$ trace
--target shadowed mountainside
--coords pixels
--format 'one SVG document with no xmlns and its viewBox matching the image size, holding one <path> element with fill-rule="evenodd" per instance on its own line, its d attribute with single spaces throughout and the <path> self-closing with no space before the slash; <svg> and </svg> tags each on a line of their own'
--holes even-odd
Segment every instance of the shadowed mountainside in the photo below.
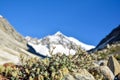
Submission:
<svg viewBox="0 0 120 80">
<path fill-rule="evenodd" d="M 106 37 L 102 39 L 96 47 L 97 48 L 95 48 L 90 51 L 94 51 L 92 52 L 103 49 L 106 47 L 108 46 L 106 45 L 110 45 L 115 43 L 120 42 L 120 25 L 118 26 L 109 33 Z"/>
</svg>

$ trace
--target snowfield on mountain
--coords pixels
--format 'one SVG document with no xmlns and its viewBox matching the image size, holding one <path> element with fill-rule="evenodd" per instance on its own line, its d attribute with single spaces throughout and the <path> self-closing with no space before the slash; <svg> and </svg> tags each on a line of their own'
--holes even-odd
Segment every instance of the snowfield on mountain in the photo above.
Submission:
<svg viewBox="0 0 120 80">
<path fill-rule="evenodd" d="M 36 52 L 44 56 L 49 56 L 50 58 L 51 54 L 50 53 L 54 54 L 52 55 L 59 53 L 60 53 L 64 54 L 69 55 L 69 54 L 74 55 L 79 47 L 85 50 L 89 50 L 93 48 L 94 48 L 94 46 L 85 44 L 86 43 L 81 42 L 78 40 L 72 37 L 68 37 L 63 34 L 59 31 L 53 35 L 50 35 L 40 39 L 34 38 L 32 38 L 28 36 L 27 35 L 26 39 L 28 43 L 28 45 L 32 46 L 35 50 Z"/>
</svg>

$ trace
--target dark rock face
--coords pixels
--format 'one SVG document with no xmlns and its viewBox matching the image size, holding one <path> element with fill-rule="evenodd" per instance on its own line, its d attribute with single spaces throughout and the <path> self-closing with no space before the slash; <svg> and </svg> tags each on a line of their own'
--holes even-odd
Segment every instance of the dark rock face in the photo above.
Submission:
<svg viewBox="0 0 120 80">
<path fill-rule="evenodd" d="M 113 73 L 114 75 L 118 75 L 116 74 L 120 73 L 120 65 L 116 58 L 114 56 L 110 56 L 108 61 L 107 65 Z"/>
<path fill-rule="evenodd" d="M 104 43 L 107 42 L 108 44 L 111 44 L 115 42 L 120 41 L 120 25 L 116 28 L 112 30 L 112 32 L 108 35 L 98 44 L 98 46 Z M 109 41 L 108 41 L 109 40 Z M 108 41 L 108 42 L 107 41 Z"/>
<path fill-rule="evenodd" d="M 120 41 L 120 24 L 119 26 L 112 30 L 110 34 L 109 34 L 104 38 L 102 39 L 95 49 L 100 50 L 98 49 L 102 49 L 108 45 L 106 44 L 112 44 Z"/>
</svg>

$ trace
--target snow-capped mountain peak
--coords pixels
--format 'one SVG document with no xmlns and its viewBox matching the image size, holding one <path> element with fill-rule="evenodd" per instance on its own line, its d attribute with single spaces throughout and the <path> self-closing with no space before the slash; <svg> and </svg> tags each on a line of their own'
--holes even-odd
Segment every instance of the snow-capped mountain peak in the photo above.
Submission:
<svg viewBox="0 0 120 80">
<path fill-rule="evenodd" d="M 36 52 L 45 56 L 51 56 L 50 53 L 55 54 L 60 53 L 64 54 L 69 55 L 69 54 L 74 55 L 79 47 L 80 47 L 85 50 L 90 50 L 88 49 L 94 48 L 94 46 L 88 45 L 83 43 L 76 39 L 72 37 L 68 37 L 63 34 L 59 31 L 53 35 L 50 35 L 40 39 L 28 37 L 26 37 L 27 42 L 28 40 L 28 45 L 32 46 L 35 50 Z M 42 51 L 43 50 L 45 51 Z"/>
<path fill-rule="evenodd" d="M 86 50 L 90 50 L 91 49 L 96 47 L 92 45 L 88 45 L 82 42 L 81 42 L 78 40 L 72 37 L 68 37 L 69 39 L 78 45 L 82 46 L 80 47 Z"/>
<path fill-rule="evenodd" d="M 58 35 L 63 35 L 62 32 L 59 31 L 55 33 L 56 37 Z"/>
</svg>

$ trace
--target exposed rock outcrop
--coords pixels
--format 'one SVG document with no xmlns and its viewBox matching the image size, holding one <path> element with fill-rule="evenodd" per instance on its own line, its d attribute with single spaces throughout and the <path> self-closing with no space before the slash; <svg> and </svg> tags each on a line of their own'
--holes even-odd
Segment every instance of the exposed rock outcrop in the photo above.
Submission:
<svg viewBox="0 0 120 80">
<path fill-rule="evenodd" d="M 107 80 L 113 80 L 114 78 L 114 76 L 112 72 L 108 67 L 104 65 L 100 65 L 99 69 L 101 73 L 105 78 Z"/>
<path fill-rule="evenodd" d="M 100 43 L 96 46 L 97 47 L 89 51 L 90 52 L 94 52 L 98 50 L 105 49 L 103 48 L 108 47 L 108 45 L 110 45 L 114 43 L 120 42 L 120 25 L 114 29 L 104 38 L 100 41 Z"/>
<path fill-rule="evenodd" d="M 110 69 L 114 74 L 114 75 L 118 75 L 116 74 L 120 73 L 120 65 L 118 61 L 112 56 L 110 56 L 108 62 L 108 64 L 107 64 Z"/>
<path fill-rule="evenodd" d="M 101 41 L 98 45 L 97 47 L 101 47 L 99 46 L 104 44 L 105 45 L 106 44 L 110 44 L 120 41 L 120 24 L 119 26 L 111 31 L 111 33 L 110 33 L 102 40 Z"/>
<path fill-rule="evenodd" d="M 64 77 L 63 80 L 96 80 L 94 78 L 87 70 L 83 69 L 82 69 L 80 73 L 74 73 L 71 75 L 69 74 Z"/>
<path fill-rule="evenodd" d="M 24 37 L 21 36 L 9 23 L 4 17 L 0 17 L 0 64 L 2 64 L 6 62 L 10 62 L 17 63 L 19 62 L 19 58 L 18 56 L 22 53 L 28 55 L 33 55 L 27 51 L 28 47 L 27 49 L 27 43 L 24 38 Z"/>
</svg>

